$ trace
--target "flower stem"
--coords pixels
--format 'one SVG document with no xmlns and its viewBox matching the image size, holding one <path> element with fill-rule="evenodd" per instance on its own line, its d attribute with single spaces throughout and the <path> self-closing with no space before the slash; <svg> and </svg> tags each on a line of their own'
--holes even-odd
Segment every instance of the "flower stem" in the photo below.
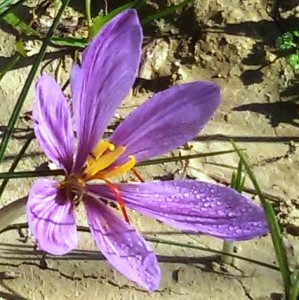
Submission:
<svg viewBox="0 0 299 300">
<path fill-rule="evenodd" d="M 90 29 L 92 25 L 91 10 L 91 1 L 89 0 L 85 0 L 85 13 L 88 26 L 88 29 Z M 88 30 L 89 32 L 91 31 L 89 30 Z"/>
<path fill-rule="evenodd" d="M 232 264 L 233 260 L 233 257 L 231 256 L 226 255 L 228 254 L 232 254 L 233 252 L 234 244 L 231 242 L 224 242 L 223 245 L 222 251 L 225 253 L 221 255 L 220 260 L 222 263 L 231 264 Z"/>
</svg>

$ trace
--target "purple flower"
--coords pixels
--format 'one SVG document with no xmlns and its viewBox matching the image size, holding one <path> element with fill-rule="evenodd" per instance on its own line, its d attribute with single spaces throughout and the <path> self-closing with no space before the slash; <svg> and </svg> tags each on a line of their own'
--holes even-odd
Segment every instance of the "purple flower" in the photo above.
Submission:
<svg viewBox="0 0 299 300">
<path fill-rule="evenodd" d="M 85 207 L 90 231 L 99 249 L 114 267 L 129 279 L 149 290 L 157 290 L 160 280 L 160 271 L 156 257 L 141 235 L 134 230 L 125 219 L 107 205 L 107 201 L 119 203 L 126 220 L 126 212 L 123 203 L 128 208 L 136 210 L 181 230 L 196 233 L 204 233 L 230 241 L 250 239 L 268 233 L 264 214 L 261 208 L 230 188 L 212 184 L 190 180 L 124 184 L 113 184 L 109 178 L 132 169 L 136 163 L 165 153 L 178 147 L 191 139 L 200 131 L 213 115 L 220 102 L 219 88 L 215 84 L 208 82 L 196 82 L 175 86 L 157 94 L 138 108 L 118 126 L 109 141 L 101 140 L 104 130 L 123 98 L 127 95 L 135 80 L 141 55 L 142 34 L 136 11 L 127 10 L 116 17 L 102 29 L 83 53 L 82 65 L 73 65 L 71 73 L 72 105 L 70 110 L 67 101 L 57 83 L 49 75 L 44 75 L 38 80 L 33 111 L 35 133 L 41 147 L 50 160 L 65 170 L 65 179 L 61 182 L 48 179 L 36 179 L 30 192 L 26 210 L 30 229 L 38 241 L 38 246 L 45 251 L 57 255 L 65 254 L 75 248 L 78 243 L 75 216 L 75 207 L 82 202 Z M 72 110 L 75 130 L 73 130 Z"/>
</svg>

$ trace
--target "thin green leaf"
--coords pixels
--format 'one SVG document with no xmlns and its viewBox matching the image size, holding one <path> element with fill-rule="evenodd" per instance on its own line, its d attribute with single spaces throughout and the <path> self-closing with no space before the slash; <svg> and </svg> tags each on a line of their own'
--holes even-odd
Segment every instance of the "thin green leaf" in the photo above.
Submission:
<svg viewBox="0 0 299 300">
<path fill-rule="evenodd" d="M 232 185 L 231 183 L 231 187 L 233 187 L 236 181 L 236 178 L 237 176 L 235 172 L 232 173 L 231 181 Z"/>
<path fill-rule="evenodd" d="M 231 141 L 234 149 L 237 153 L 244 166 L 245 169 L 253 184 L 259 198 L 264 209 L 270 231 L 271 236 L 273 245 L 275 251 L 276 257 L 281 273 L 285 291 L 286 299 L 288 299 L 288 297 L 291 285 L 291 281 L 290 272 L 288 264 L 287 257 L 282 241 L 282 235 L 272 204 L 267 201 L 264 197 L 255 177 L 251 169 L 248 164 L 243 155 L 239 150 L 233 141 Z"/>
<path fill-rule="evenodd" d="M 28 178 L 41 177 L 56 176 L 65 175 L 65 172 L 66 171 L 58 169 L 60 170 L 54 170 L 36 171 L 27 171 L 13 172 L 15 173 L 8 172 L 0 173 L 0 179 L 15 179 Z"/>
<path fill-rule="evenodd" d="M 52 26 L 49 30 L 45 40 L 37 56 L 36 60 L 29 73 L 26 81 L 21 92 L 16 104 L 14 110 L 8 123 L 6 131 L 4 133 L 0 146 L 0 163 L 3 161 L 5 152 L 10 138 L 13 132 L 14 127 L 17 121 L 22 107 L 25 100 L 30 87 L 40 64 L 44 57 L 47 47 L 50 42 L 54 32 L 58 24 L 62 14 L 70 1 L 71 0 L 65 0 L 53 22 Z"/>
<path fill-rule="evenodd" d="M 21 54 L 21 56 L 26 57 L 27 57 L 27 54 L 21 39 L 17 39 L 15 45 L 16 45 L 16 49 L 19 54 Z"/>
<path fill-rule="evenodd" d="M 239 160 L 237 171 L 232 173 L 231 183 L 231 187 L 240 193 L 243 191 L 244 186 L 245 178 L 242 174 L 243 165 L 241 160 Z M 220 260 L 222 262 L 228 264 L 232 264 L 233 261 L 231 256 L 226 255 L 232 253 L 233 253 L 234 246 L 234 242 L 230 242 L 224 241 L 223 245 L 223 249 L 222 249 L 225 254 L 221 255 Z"/>
<path fill-rule="evenodd" d="M 202 162 L 202 164 L 211 165 L 219 167 L 221 167 L 233 170 L 237 170 L 237 167 L 225 164 L 220 163 L 208 162 Z"/>
<path fill-rule="evenodd" d="M 1 70 L 0 76 L 0 80 L 4 79 L 3 78 L 6 74 L 8 72 L 18 63 L 21 57 L 21 55 L 19 54 L 15 54 L 11 59 L 9 63 L 7 64 L 6 65 L 2 71 Z"/>
<path fill-rule="evenodd" d="M 12 174 L 20 161 L 22 157 L 31 143 L 34 138 L 34 134 L 32 134 L 32 135 L 28 137 L 26 141 L 20 151 L 17 155 L 15 159 L 11 165 L 11 166 L 8 173 Z M 4 191 L 5 187 L 6 187 L 10 177 L 6 177 L 2 182 L 0 188 L 0 199 Z"/>
<path fill-rule="evenodd" d="M 11 6 L 15 4 L 16 0 L 3 0 L 1 4 L 0 2 L 0 12 L 5 9 L 6 9 Z"/>
<path fill-rule="evenodd" d="M 74 47 L 79 48 L 83 48 L 87 46 L 87 41 L 85 38 L 81 37 L 56 37 L 54 35 L 51 41 L 52 44 L 60 46 Z"/>
<path fill-rule="evenodd" d="M 181 3 L 173 6 L 168 7 L 165 9 L 157 13 L 147 17 L 141 20 L 141 24 L 147 24 L 152 22 L 157 19 L 165 17 L 168 15 L 175 13 L 177 10 L 181 9 L 190 3 L 194 1 L 195 0 L 186 0 Z"/>
<path fill-rule="evenodd" d="M 159 238 L 157 238 L 149 237 L 145 235 L 145 239 L 150 242 L 157 243 L 165 244 L 167 245 L 186 248 L 198 250 L 211 253 L 219 254 L 223 254 L 223 252 L 219 250 L 214 249 L 185 243 L 181 243 L 163 239 Z M 231 256 L 235 258 L 255 264 L 271 269 L 279 272 L 279 268 L 277 266 L 266 263 L 235 254 L 228 254 Z M 28 228 L 28 224 L 26 223 L 19 223 L 10 225 L 4 228 L 1 227 L 1 221 L 0 224 L 0 234 L 12 230 L 20 229 L 24 229 Z M 81 232 L 90 232 L 90 228 L 83 226 L 77 226 L 77 230 Z M 1 212 L 1 208 L 0 211 L 0 216 L 2 215 Z"/>
<path fill-rule="evenodd" d="M 89 30 L 89 39 L 90 39 L 96 35 L 104 25 L 114 17 L 123 11 L 127 9 L 134 8 L 144 2 L 144 0 L 135 0 L 123 5 L 116 8 L 106 15 L 100 15 L 96 17 L 93 19 L 93 23 Z"/>
<path fill-rule="evenodd" d="M 14 13 L 10 12 L 3 16 L 3 20 L 8 24 L 19 29 L 22 32 L 29 36 L 34 36 L 40 38 L 41 36 L 37 31 L 33 29 L 24 22 L 17 16 Z"/>
<path fill-rule="evenodd" d="M 245 181 L 246 177 L 244 176 L 241 181 L 240 185 L 241 191 L 243 191 L 245 186 Z"/>
<path fill-rule="evenodd" d="M 289 300 L 298 300 L 299 298 L 299 270 L 298 270 L 295 278 L 294 279 L 293 283 L 290 290 L 290 295 Z"/>
<path fill-rule="evenodd" d="M 154 159 L 142 162 L 137 164 L 137 166 L 144 166 L 157 164 L 164 163 L 174 162 L 192 159 L 205 157 L 214 156 L 232 153 L 233 152 L 235 152 L 235 150 L 223 150 L 225 151 L 220 151 L 205 153 L 191 155 L 177 156 L 173 157 L 169 157 Z"/>
<path fill-rule="evenodd" d="M 2 2 L 0 4 L 0 19 L 6 14 L 13 9 L 19 5 L 26 0 L 15 1 L 17 0 L 2 0 Z"/>
<path fill-rule="evenodd" d="M 243 191 L 245 180 L 245 176 L 242 176 L 243 167 L 242 160 L 239 160 L 237 171 L 237 173 L 233 173 L 231 183 L 231 187 L 240 193 Z"/>
<path fill-rule="evenodd" d="M 29 171 L 13 172 L 15 173 L 8 172 L 0 173 L 0 179 L 8 179 L 6 178 L 13 179 L 28 178 L 37 177 L 41 177 L 54 176 L 65 175 L 65 171 L 57 169 L 59 170 L 34 171 Z M 234 150 L 227 150 L 225 151 L 221 151 L 206 153 L 196 154 L 192 155 L 180 156 L 164 158 L 150 160 L 142 162 L 137 164 L 137 166 L 144 166 L 162 163 L 166 163 L 186 160 L 198 158 L 203 157 L 212 156 L 230 153 L 235 152 Z"/>
<path fill-rule="evenodd" d="M 146 237 L 146 240 L 152 242 L 170 245 L 172 246 L 176 246 L 193 249 L 209 252 L 219 254 L 224 254 L 224 252 L 222 251 L 210 248 L 203 247 L 196 245 L 189 244 L 176 242 L 162 239 L 158 238 Z M 272 265 L 259 261 L 245 257 L 231 253 L 227 253 L 226 255 L 252 263 L 257 264 L 261 266 L 266 267 L 273 270 L 279 271 L 279 268 L 273 265 Z"/>
</svg>

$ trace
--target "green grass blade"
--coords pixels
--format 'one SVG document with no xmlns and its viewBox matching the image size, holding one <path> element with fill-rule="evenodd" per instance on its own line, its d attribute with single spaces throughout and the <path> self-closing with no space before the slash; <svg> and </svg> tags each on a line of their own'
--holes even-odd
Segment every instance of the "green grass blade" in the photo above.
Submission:
<svg viewBox="0 0 299 300">
<path fill-rule="evenodd" d="M 22 107 L 30 87 L 34 79 L 34 77 L 42 60 L 44 57 L 47 47 L 50 42 L 54 32 L 58 24 L 62 14 L 70 1 L 71 0 L 65 0 L 53 22 L 52 26 L 49 30 L 45 40 L 38 54 L 35 62 L 30 71 L 27 79 L 24 85 L 16 104 L 14 110 L 8 123 L 6 131 L 4 133 L 0 146 L 0 163 L 4 162 L 3 161 L 5 152 L 10 138 L 13 132 L 14 127 L 17 121 Z"/>
<path fill-rule="evenodd" d="M 7 63 L 2 71 L 1 70 L 0 77 L 0 82 L 6 74 L 18 63 L 21 57 L 27 57 L 27 55 L 24 48 L 23 44 L 21 40 L 16 40 L 16 49 L 18 53 L 11 57 L 11 60 Z"/>
<path fill-rule="evenodd" d="M 8 12 L 2 17 L 5 22 L 13 27 L 17 28 L 27 35 L 32 36 L 34 36 L 40 38 L 41 36 L 40 34 L 29 26 L 13 13 L 12 12 Z"/>
<path fill-rule="evenodd" d="M 82 48 L 86 47 L 88 43 L 86 39 L 82 37 L 83 38 L 77 37 L 57 37 L 53 36 L 52 40 L 51 38 L 51 43 L 58 46 L 74 47 L 78 48 Z"/>
<path fill-rule="evenodd" d="M 157 13 L 142 19 L 141 22 L 141 24 L 147 24 L 152 22 L 157 19 L 162 18 L 168 15 L 175 13 L 175 11 L 184 7 L 190 3 L 194 1 L 195 0 L 186 0 L 181 3 L 167 8 Z"/>
<path fill-rule="evenodd" d="M 38 171 L 24 171 L 16 172 L 10 173 L 12 172 L 6 172 L 0 173 L 0 179 L 17 179 L 26 178 L 43 177 L 54 176 L 65 175 L 65 171 L 60 169 L 56 170 L 52 170 Z"/>
<path fill-rule="evenodd" d="M 287 257 L 282 241 L 282 235 L 273 207 L 264 197 L 253 173 L 246 160 L 233 141 L 232 140 L 232 144 L 244 166 L 245 169 L 252 182 L 263 207 L 267 220 L 275 253 L 276 257 L 280 270 L 284 286 L 286 297 L 287 300 L 290 291 L 291 283 L 291 276 L 288 264 Z"/>
<path fill-rule="evenodd" d="M 22 32 L 30 36 L 33 36 L 40 39 L 41 37 L 40 33 L 33 29 L 24 22 L 13 13 L 10 12 L 3 16 L 3 20 L 8 24 L 14 27 L 15 27 L 19 28 Z M 53 36 L 51 40 L 51 43 L 55 45 L 62 46 L 67 46 L 83 48 L 87 45 L 87 42 L 85 38 L 75 37 L 57 37 Z"/>
<path fill-rule="evenodd" d="M 298 270 L 295 278 L 290 290 L 290 295 L 289 300 L 298 300 L 299 298 L 299 270 Z"/>
<path fill-rule="evenodd" d="M 232 173 L 231 183 L 231 187 L 240 193 L 243 191 L 245 179 L 245 176 L 242 176 L 243 166 L 242 162 L 243 161 L 239 160 L 237 171 Z M 225 254 L 221 255 L 220 260 L 222 262 L 227 264 L 231 264 L 234 262 L 233 261 L 232 257 L 227 255 L 228 254 L 233 253 L 234 247 L 234 243 L 225 241 L 223 243 L 223 249 L 222 249 Z"/>
<path fill-rule="evenodd" d="M 15 0 L 3 0 L 1 4 L 0 2 L 0 12 L 1 12 L 6 9 L 15 4 Z"/>
<path fill-rule="evenodd" d="M 196 154 L 192 155 L 180 156 L 165 158 L 155 159 L 142 162 L 137 164 L 138 168 L 140 166 L 144 166 L 162 163 L 166 163 L 186 160 L 198 158 L 203 157 L 212 156 L 230 153 L 235 152 L 235 150 L 228 150 L 224 151 L 220 151 L 207 153 Z M 58 170 L 36 171 L 29 171 L 13 172 L 15 173 L 8 172 L 0 173 L 0 179 L 8 179 L 6 178 L 12 179 L 29 178 L 36 177 L 40 177 L 55 176 L 64 175 L 65 173 L 63 170 L 59 169 Z"/>
<path fill-rule="evenodd" d="M 183 243 L 157 238 L 149 237 L 145 235 L 145 239 L 150 242 L 157 243 L 165 244 L 167 245 L 186 248 L 198 250 L 216 254 L 220 255 L 224 253 L 222 251 L 211 248 L 204 247 L 187 243 Z M 231 256 L 235 258 L 255 264 L 277 271 L 279 271 L 279 268 L 277 266 L 266 263 L 235 254 L 228 254 Z M 24 229 L 28 228 L 28 224 L 26 223 L 16 223 L 18 224 L 13 224 L 8 226 L 4 228 L 0 226 L 0 235 L 1 234 L 8 231 L 13 230 L 20 229 Z M 90 228 L 83 226 L 77 226 L 77 230 L 81 232 L 90 232 Z M 0 208 L 0 218 L 1 216 L 1 210 Z M 0 225 L 1 225 L 1 219 L 0 221 Z M 11 224 L 12 222 L 8 223 Z M 21 200 L 16 200 L 19 201 Z M 17 201 L 13 202 L 14 203 Z"/>
<path fill-rule="evenodd" d="M 10 173 L 12 174 L 20 161 L 22 157 L 31 143 L 34 138 L 34 134 L 33 134 L 29 137 L 28 137 L 26 141 L 20 151 L 11 165 L 11 166 L 8 173 Z M 4 190 L 8 183 L 10 177 L 6 177 L 2 182 L 0 188 L 0 199 L 2 195 L 4 191 Z"/>
<path fill-rule="evenodd" d="M 164 163 L 174 162 L 192 159 L 205 157 L 214 156 L 232 153 L 233 152 L 235 152 L 235 150 L 223 150 L 225 151 L 221 151 L 205 153 L 190 155 L 179 156 L 171 157 L 160 158 L 156 159 L 148 160 L 143 162 L 137 163 L 137 166 L 144 166 L 157 164 Z"/>
<path fill-rule="evenodd" d="M 140 5 L 145 0 L 136 0 L 127 3 L 121 6 L 120 6 L 113 10 L 111 12 L 104 16 L 102 16 L 100 15 L 93 19 L 93 24 L 90 28 L 89 33 L 89 39 L 90 39 L 96 35 L 104 25 L 114 17 L 126 9 L 134 8 Z"/>
<path fill-rule="evenodd" d="M 4 15 L 13 9 L 18 6 L 23 2 L 26 0 L 15 1 L 17 0 L 2 0 L 2 2 L 0 4 L 0 19 L 1 19 L 3 15 Z"/>
<path fill-rule="evenodd" d="M 23 57 L 26 57 L 24 58 L 28 57 L 23 43 L 21 39 L 17 39 L 15 44 L 17 52 Z"/>
<path fill-rule="evenodd" d="M 21 57 L 21 55 L 17 54 L 13 56 L 8 64 L 6 64 L 6 65 L 2 71 L 1 70 L 0 76 L 0 80 L 4 79 L 3 78 L 6 74 L 8 72 L 18 63 Z"/>
</svg>

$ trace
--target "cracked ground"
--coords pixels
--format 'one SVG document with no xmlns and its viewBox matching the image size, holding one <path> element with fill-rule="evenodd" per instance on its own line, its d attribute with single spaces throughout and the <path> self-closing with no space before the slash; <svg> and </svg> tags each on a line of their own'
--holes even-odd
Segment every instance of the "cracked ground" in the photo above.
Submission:
<svg viewBox="0 0 299 300">
<path fill-rule="evenodd" d="M 185 147 L 175 153 L 188 154 L 231 149 L 230 138 L 240 147 L 245 149 L 250 163 L 264 193 L 274 204 L 284 230 L 284 239 L 292 267 L 298 267 L 299 246 L 298 241 L 298 175 L 299 159 L 297 147 L 299 140 L 298 106 L 295 101 L 299 91 L 294 72 L 287 66 L 284 59 L 275 52 L 275 40 L 296 16 L 299 7 L 294 4 L 285 5 L 283 1 L 199 0 L 174 16 L 158 21 L 155 26 L 143 28 L 146 38 L 144 54 L 152 59 L 144 59 L 139 76 L 142 78 L 120 108 L 113 122 L 117 121 L 155 92 L 174 84 L 199 80 L 212 80 L 220 85 L 223 99 L 218 112 L 202 133 Z M 217 256 L 208 252 L 154 243 L 150 243 L 157 254 L 162 270 L 162 282 L 159 291 L 150 294 L 140 289 L 113 270 L 97 251 L 89 233 L 80 233 L 80 247 L 68 255 L 58 257 L 48 256 L 34 249 L 34 240 L 26 230 L 21 234 L 16 229 L 1 235 L 0 254 L 0 297 L 7 299 L 137 299 L 216 299 L 244 300 L 280 299 L 282 292 L 281 276 L 278 271 L 234 258 L 232 266 L 219 265 Z M 175 163 L 139 168 L 144 179 L 194 177 L 198 179 L 226 184 L 230 182 L 232 169 L 224 166 L 237 166 L 239 160 L 234 154 L 192 160 L 187 163 Z M 130 218 L 136 228 L 149 237 L 158 237 L 218 249 L 222 247 L 222 241 L 209 237 L 184 234 L 133 212 Z M 0 81 L 0 120 L 2 125 L 6 124 L 31 66 L 19 65 Z M 270 238 L 265 237 L 248 242 L 235 243 L 235 253 L 275 266 L 275 258 Z M 23 107 L 23 116 L 18 123 L 18 128 L 10 145 L 7 159 L 0 169 L 6 170 L 30 131 L 31 123 L 25 117 L 32 107 L 33 87 Z M 54 75 L 62 85 L 67 81 L 72 60 L 68 53 L 60 53 L 53 61 L 45 60 L 45 70 Z M 11 180 L 3 197 L 2 204 L 6 204 L 27 194 L 33 181 L 29 180 Z M 15 34 L 0 26 L 0 61 L 1 67 L 14 52 Z M 17 170 L 32 170 L 47 161 L 34 142 L 20 164 Z M 244 191 L 257 202 L 251 183 L 247 179 Z M 155 1 L 147 1 L 149 10 L 156 9 Z M 85 225 L 84 215 L 79 212 L 79 223 Z M 169 5 L 179 1 L 168 1 Z"/>
</svg>

